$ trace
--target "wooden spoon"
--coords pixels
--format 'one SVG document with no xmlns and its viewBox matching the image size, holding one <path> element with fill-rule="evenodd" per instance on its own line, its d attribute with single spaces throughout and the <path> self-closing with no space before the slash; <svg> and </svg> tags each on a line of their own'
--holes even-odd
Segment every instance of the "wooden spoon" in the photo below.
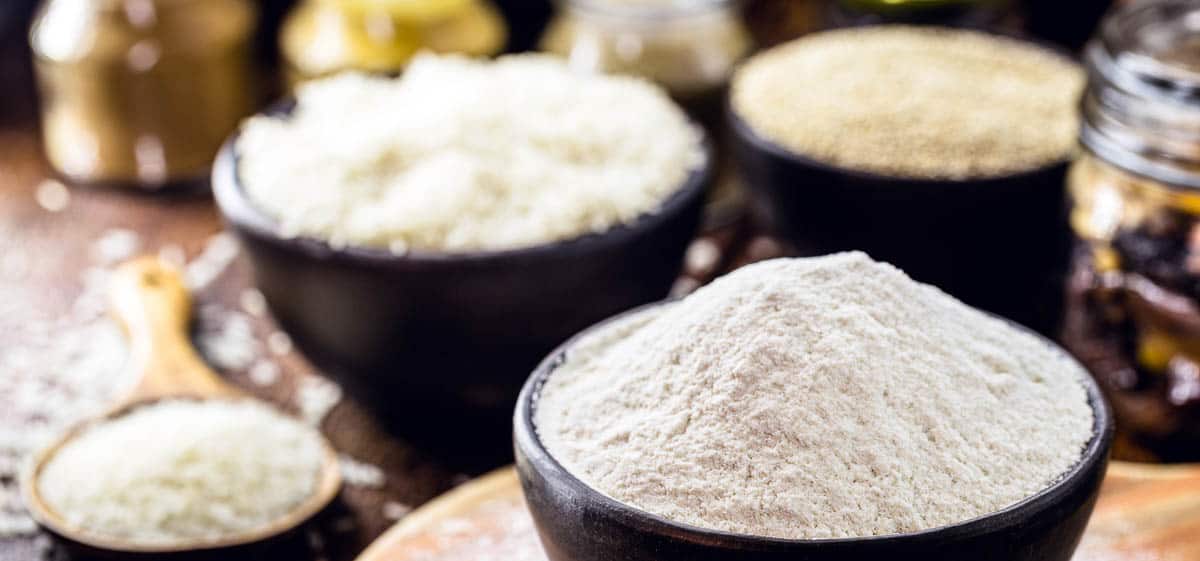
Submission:
<svg viewBox="0 0 1200 561">
<path fill-rule="evenodd" d="M 68 540 L 93 548 L 116 553 L 165 554 L 229 548 L 268 540 L 296 528 L 325 507 L 339 492 L 341 480 L 336 451 L 322 438 L 324 451 L 317 486 L 312 494 L 290 512 L 265 526 L 213 540 L 183 540 L 166 544 L 145 544 L 93 533 L 71 523 L 45 503 L 39 492 L 38 479 L 47 463 L 62 446 L 93 424 L 118 417 L 134 409 L 163 399 L 236 400 L 255 399 L 223 380 L 204 363 L 192 346 L 188 335 L 191 301 L 179 272 L 156 258 L 145 257 L 124 264 L 115 271 L 110 282 L 110 304 L 112 313 L 124 326 L 130 339 L 131 360 L 138 376 L 138 383 L 125 400 L 105 414 L 76 425 L 35 457 L 22 482 L 26 505 L 34 519 L 46 529 Z"/>
</svg>

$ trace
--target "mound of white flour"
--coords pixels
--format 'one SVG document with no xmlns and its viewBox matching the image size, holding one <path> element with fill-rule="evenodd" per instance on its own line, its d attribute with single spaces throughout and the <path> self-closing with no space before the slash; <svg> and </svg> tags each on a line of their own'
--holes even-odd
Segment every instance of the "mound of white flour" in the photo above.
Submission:
<svg viewBox="0 0 1200 561">
<path fill-rule="evenodd" d="M 1042 340 L 964 305 L 935 288 L 915 282 L 899 270 L 856 252 L 812 259 L 780 259 L 742 268 L 679 302 L 616 322 L 575 345 L 544 387 L 534 415 L 539 437 L 554 457 L 588 485 L 620 501 L 685 524 L 745 534 L 795 539 L 873 536 L 918 531 L 960 522 L 1002 509 L 1049 486 L 1076 464 L 1093 432 L 1093 417 L 1081 380 L 1087 373 Z"/>
</svg>

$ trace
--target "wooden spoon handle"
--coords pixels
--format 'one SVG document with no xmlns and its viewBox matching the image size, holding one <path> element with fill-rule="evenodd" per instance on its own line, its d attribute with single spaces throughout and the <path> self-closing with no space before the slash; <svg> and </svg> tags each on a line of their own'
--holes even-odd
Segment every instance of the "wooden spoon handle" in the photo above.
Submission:
<svg viewBox="0 0 1200 561">
<path fill-rule="evenodd" d="M 226 396 L 238 394 L 237 390 L 225 382 L 202 361 L 191 344 L 188 332 L 191 308 L 191 299 L 178 270 L 153 257 L 142 257 L 126 263 L 117 268 L 110 281 L 110 304 L 113 315 L 124 327 L 129 337 L 132 365 L 140 379 L 131 398 L 138 399 L 173 395 Z"/>
</svg>

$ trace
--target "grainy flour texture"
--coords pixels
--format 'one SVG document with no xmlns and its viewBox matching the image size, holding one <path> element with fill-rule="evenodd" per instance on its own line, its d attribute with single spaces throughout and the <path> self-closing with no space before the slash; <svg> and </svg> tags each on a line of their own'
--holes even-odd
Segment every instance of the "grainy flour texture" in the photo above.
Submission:
<svg viewBox="0 0 1200 561">
<path fill-rule="evenodd" d="M 735 76 L 732 87 L 732 105 L 757 133 L 791 151 L 848 168 L 904 177 L 959 179 L 996 176 L 1033 169 L 1066 159 L 1075 148 L 1079 126 L 1078 105 L 1086 78 L 1082 68 L 1065 58 L 1026 43 L 975 32 L 900 26 L 883 26 L 813 34 L 755 56 Z"/>
<path fill-rule="evenodd" d="M 798 539 L 874 536 L 931 529 L 992 513 L 1046 488 L 1076 464 L 1093 433 L 1093 416 L 1081 381 L 1087 373 L 1044 341 L 962 304 L 933 287 L 913 282 L 902 271 L 857 252 L 817 258 L 773 260 L 739 269 L 677 303 L 622 319 L 580 341 L 544 386 L 534 414 L 539 437 L 556 459 L 590 486 L 618 500 L 678 522 L 744 534 Z"/>
</svg>

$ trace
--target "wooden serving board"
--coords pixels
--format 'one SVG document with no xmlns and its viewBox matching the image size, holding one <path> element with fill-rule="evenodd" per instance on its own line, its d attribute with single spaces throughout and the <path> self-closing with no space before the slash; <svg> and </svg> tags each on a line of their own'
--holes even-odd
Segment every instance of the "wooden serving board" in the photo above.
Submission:
<svg viewBox="0 0 1200 561">
<path fill-rule="evenodd" d="M 357 561 L 545 561 L 530 516 L 525 508 L 516 474 L 512 468 L 504 468 L 463 485 L 417 510 L 389 530 L 361 555 Z M 1110 467 L 1094 516 L 1074 561 L 1200 561 L 1200 466 L 1178 466 L 1166 467 L 1115 462 Z"/>
<path fill-rule="evenodd" d="M 546 561 L 524 502 L 515 470 L 510 467 L 500 469 L 465 484 L 417 509 L 386 532 L 358 557 L 356 561 Z"/>
<path fill-rule="evenodd" d="M 1114 462 L 1110 467 L 1099 502 L 1074 561 L 1200 561 L 1200 466 L 1163 466 Z"/>
</svg>

